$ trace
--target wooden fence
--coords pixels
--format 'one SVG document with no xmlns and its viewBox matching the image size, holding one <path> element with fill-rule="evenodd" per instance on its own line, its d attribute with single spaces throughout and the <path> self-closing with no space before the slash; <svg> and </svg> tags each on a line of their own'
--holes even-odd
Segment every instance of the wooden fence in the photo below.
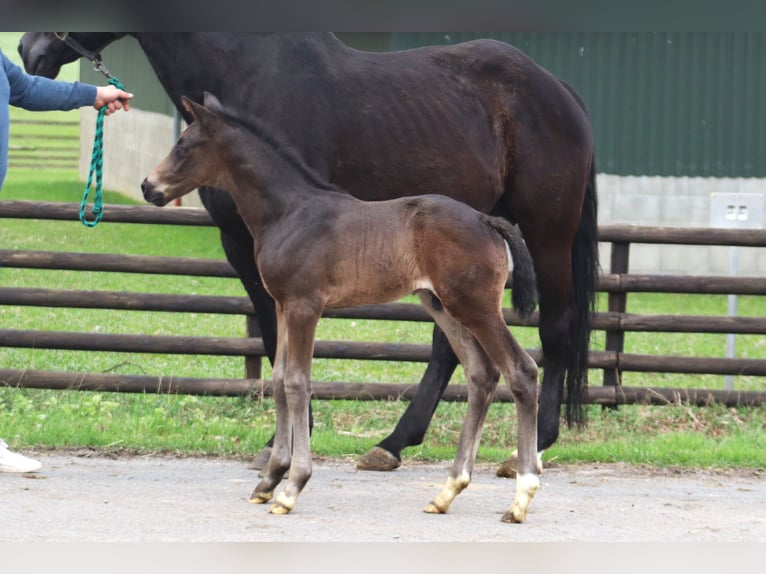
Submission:
<svg viewBox="0 0 766 574">
<path fill-rule="evenodd" d="M 661 404 L 682 401 L 703 405 L 714 401 L 732 405 L 758 405 L 766 402 L 766 392 L 636 387 L 620 386 L 620 373 L 627 371 L 766 376 L 766 359 L 756 359 L 639 355 L 623 351 L 625 333 L 635 331 L 693 333 L 766 334 L 766 318 L 671 315 L 641 315 L 625 313 L 628 292 L 766 295 L 766 279 L 747 277 L 640 275 L 627 273 L 630 244 L 645 243 L 766 247 L 766 231 L 618 226 L 600 227 L 600 241 L 612 243 L 611 268 L 600 276 L 598 290 L 608 293 L 608 310 L 594 315 L 593 329 L 606 331 L 606 349 L 589 352 L 589 367 L 604 371 L 604 386 L 589 385 L 586 402 L 608 405 L 638 402 Z M 245 371 L 243 379 L 174 378 L 170 377 L 0 369 L 0 384 L 40 388 L 229 395 L 252 393 L 271 395 L 270 383 L 260 379 L 260 361 L 264 353 L 250 301 L 245 297 L 185 295 L 17 288 L 0 285 L 0 305 L 233 314 L 247 316 L 248 337 L 189 337 L 60 332 L 0 329 L 0 347 L 184 354 L 236 355 L 244 357 Z M 224 277 L 237 276 L 226 261 L 185 258 L 7 250 L 0 250 L 0 267 Z M 428 361 L 430 345 L 317 341 L 314 357 L 394 361 Z M 205 226 L 212 225 L 206 211 L 195 208 L 158 209 L 150 206 L 107 205 L 102 222 Z M 412 397 L 416 385 L 313 382 L 314 396 L 321 399 L 352 398 L 366 400 Z M 328 318 L 379 319 L 397 321 L 431 321 L 423 309 L 417 304 L 394 303 L 325 312 Z M 78 220 L 79 205 L 73 204 L 0 201 L 0 218 L 63 220 Z M 511 310 L 503 310 L 509 325 L 536 326 L 537 315 L 523 322 Z M 449 385 L 444 400 L 466 400 L 464 385 Z M 510 393 L 501 384 L 495 400 L 511 401 Z M 532 355 L 541 363 L 541 352 L 533 350 Z"/>
<path fill-rule="evenodd" d="M 9 167 L 14 168 L 55 169 L 66 168 L 78 169 L 80 155 L 79 134 L 79 121 L 61 120 L 13 119 L 9 145 Z"/>
</svg>

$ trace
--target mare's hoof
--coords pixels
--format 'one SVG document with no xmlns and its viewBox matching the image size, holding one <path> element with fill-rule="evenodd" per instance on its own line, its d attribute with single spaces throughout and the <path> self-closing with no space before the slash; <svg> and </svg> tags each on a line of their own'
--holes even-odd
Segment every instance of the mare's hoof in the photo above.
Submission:
<svg viewBox="0 0 766 574">
<path fill-rule="evenodd" d="M 517 478 L 518 458 L 516 453 L 513 453 L 507 460 L 502 463 L 496 472 L 496 476 L 504 478 Z M 540 453 L 537 456 L 537 462 L 536 466 L 538 475 L 543 473 L 543 463 Z"/>
<path fill-rule="evenodd" d="M 424 512 L 431 514 L 444 514 L 447 512 L 446 511 L 439 508 L 433 501 L 428 503 L 428 505 L 424 508 Z"/>
<path fill-rule="evenodd" d="M 358 470 L 381 471 L 393 471 L 401 465 L 401 461 L 389 452 L 377 446 L 370 450 L 358 461 L 356 466 Z"/>
<path fill-rule="evenodd" d="M 496 476 L 504 478 L 516 478 L 517 474 L 518 458 L 514 455 L 513 455 L 501 464 L 496 472 Z"/>
<path fill-rule="evenodd" d="M 272 452 L 272 448 L 267 446 L 257 455 L 247 467 L 247 469 L 252 470 L 261 470 L 265 469 L 269 461 Z"/>
</svg>

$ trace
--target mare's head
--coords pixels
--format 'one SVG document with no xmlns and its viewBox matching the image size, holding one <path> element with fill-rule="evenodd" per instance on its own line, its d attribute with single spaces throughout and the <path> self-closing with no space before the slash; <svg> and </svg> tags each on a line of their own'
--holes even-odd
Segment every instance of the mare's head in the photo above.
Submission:
<svg viewBox="0 0 766 574">
<path fill-rule="evenodd" d="M 161 161 L 144 180 L 141 185 L 144 197 L 149 202 L 161 207 L 201 186 L 213 186 L 222 187 L 224 174 L 219 154 L 231 145 L 226 135 L 231 131 L 225 129 L 225 124 L 220 115 L 223 111 L 221 104 L 212 94 L 205 93 L 203 106 L 182 96 L 183 105 L 192 118 L 191 124 L 181 135 L 179 139 L 166 158 Z"/>
<path fill-rule="evenodd" d="M 40 32 L 27 32 L 21 38 L 18 49 L 27 72 L 33 74 L 53 78 L 57 76 L 62 66 L 80 58 L 83 54 L 78 52 L 65 41 L 66 36 L 73 40 L 88 52 L 98 53 L 106 46 L 125 33 L 76 32 L 68 33 Z"/>
</svg>

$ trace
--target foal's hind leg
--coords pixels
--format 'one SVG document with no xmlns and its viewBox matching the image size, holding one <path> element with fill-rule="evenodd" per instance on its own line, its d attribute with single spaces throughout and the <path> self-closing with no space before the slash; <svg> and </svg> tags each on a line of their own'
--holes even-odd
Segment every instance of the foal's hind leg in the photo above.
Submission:
<svg viewBox="0 0 766 574">
<path fill-rule="evenodd" d="M 516 481 L 516 495 L 513 505 L 502 517 L 502 521 L 518 523 L 525 520 L 530 502 L 539 488 L 537 464 L 537 365 L 531 356 L 522 348 L 511 334 L 500 315 L 485 323 L 479 324 L 471 330 L 492 359 L 498 366 L 510 388 L 516 408 L 518 429 L 518 471 Z"/>
<path fill-rule="evenodd" d="M 468 407 L 459 441 L 457 452 L 446 483 L 442 490 L 424 509 L 427 513 L 446 513 L 455 497 L 469 485 L 482 432 L 488 411 L 493 399 L 500 373 L 470 332 L 442 311 L 435 308 L 430 294 L 419 293 L 421 300 L 439 326 L 445 333 L 462 364 L 468 383 Z"/>
</svg>

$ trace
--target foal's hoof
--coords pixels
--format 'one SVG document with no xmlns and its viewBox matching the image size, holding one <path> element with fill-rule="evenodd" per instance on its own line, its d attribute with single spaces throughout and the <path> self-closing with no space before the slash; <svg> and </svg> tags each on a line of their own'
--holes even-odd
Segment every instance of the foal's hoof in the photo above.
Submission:
<svg viewBox="0 0 766 574">
<path fill-rule="evenodd" d="M 285 515 L 289 513 L 291 509 L 288 508 L 280 504 L 276 503 L 271 506 L 269 513 L 276 515 Z"/>
<path fill-rule="evenodd" d="M 426 513 L 433 514 L 446 514 L 447 510 L 439 508 L 433 501 L 428 503 L 428 505 L 424 508 L 424 512 Z"/>
<path fill-rule="evenodd" d="M 267 446 L 257 455 L 247 467 L 247 469 L 252 470 L 260 470 L 265 469 L 269 461 L 272 452 L 272 448 Z"/>
<path fill-rule="evenodd" d="M 513 455 L 502 463 L 496 472 L 496 476 L 504 478 L 516 478 L 517 474 L 518 458 L 514 455 Z"/>
<path fill-rule="evenodd" d="M 277 497 L 271 507 L 269 513 L 277 515 L 284 515 L 293 510 L 296 504 L 296 497 L 289 497 L 283 490 Z"/>
<path fill-rule="evenodd" d="M 254 504 L 263 504 L 269 501 L 273 498 L 273 491 L 267 492 L 260 492 L 256 489 L 251 495 L 247 502 Z"/>
<path fill-rule="evenodd" d="M 508 511 L 502 516 L 501 521 L 505 523 L 512 523 L 517 524 L 522 523 L 525 521 L 527 513 L 525 512 L 522 513 L 518 511 Z"/>
<path fill-rule="evenodd" d="M 401 461 L 389 452 L 377 446 L 370 450 L 358 461 L 356 466 L 358 470 L 381 471 L 391 471 L 396 469 L 401 465 Z"/>
</svg>

